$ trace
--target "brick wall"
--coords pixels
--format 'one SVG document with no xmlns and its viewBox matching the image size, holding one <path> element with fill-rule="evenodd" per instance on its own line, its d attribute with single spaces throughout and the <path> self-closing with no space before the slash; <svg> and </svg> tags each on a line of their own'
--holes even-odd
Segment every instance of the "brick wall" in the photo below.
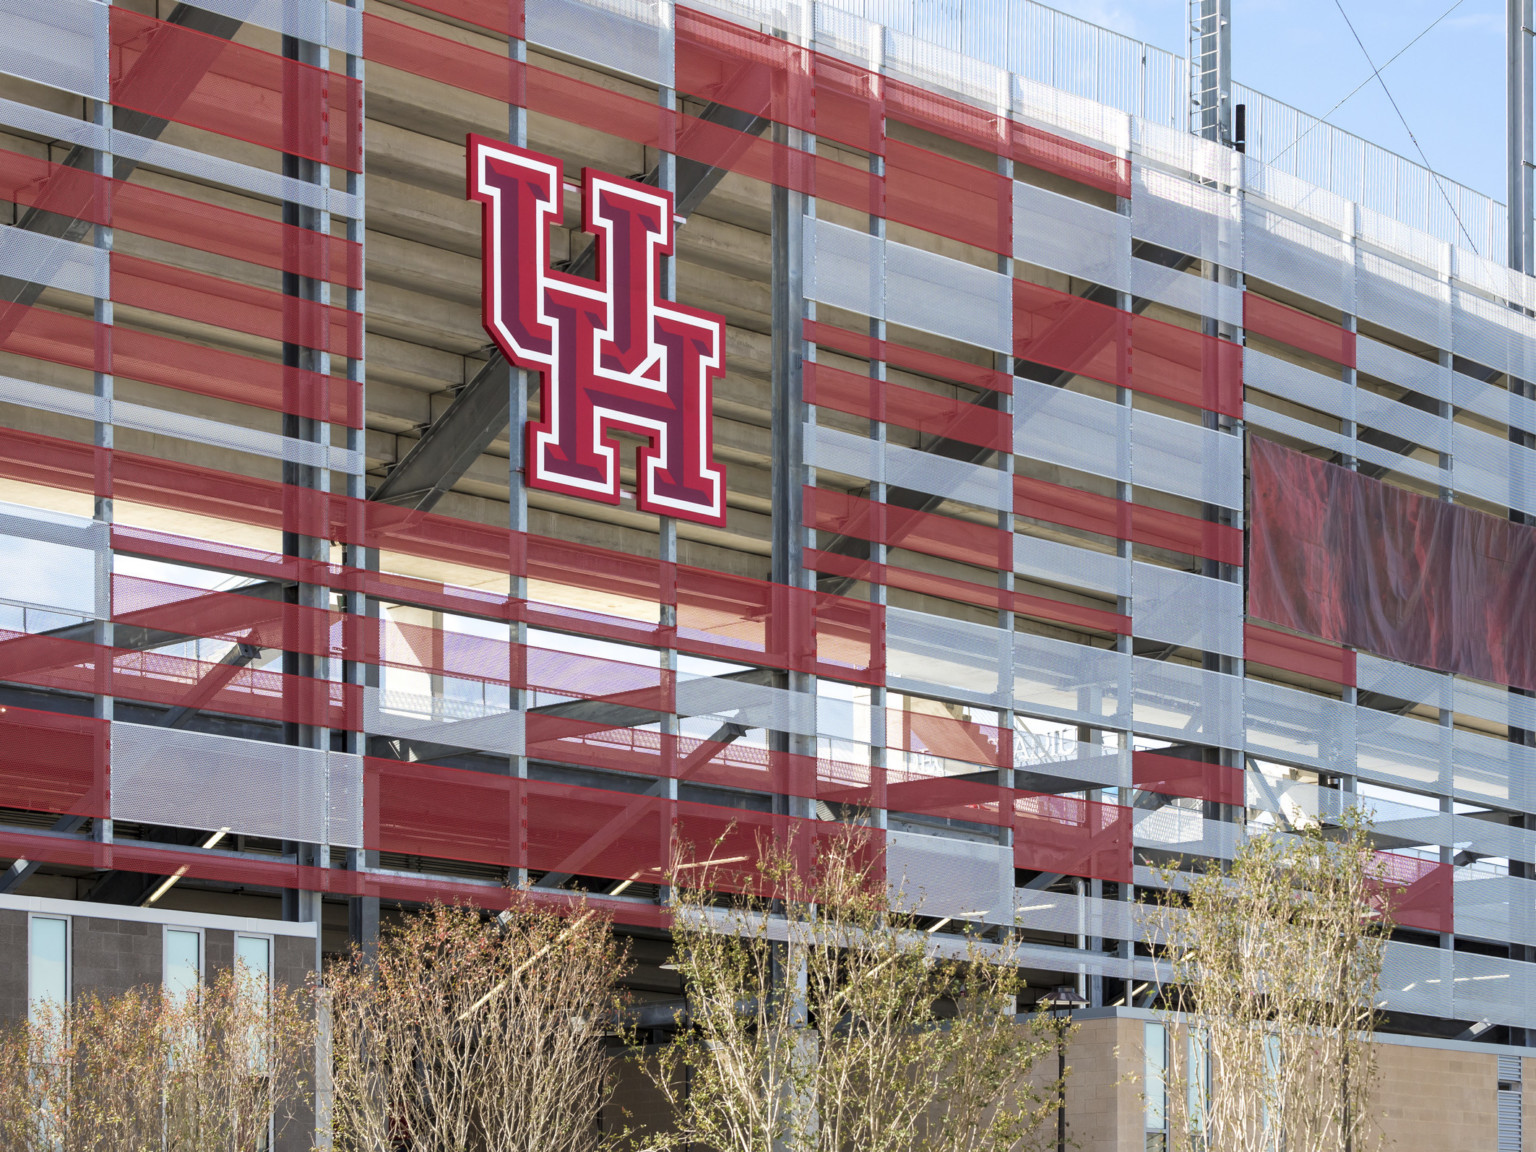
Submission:
<svg viewBox="0 0 1536 1152">
<path fill-rule="evenodd" d="M 163 971 L 163 927 L 158 924 L 82 916 L 74 916 L 72 929 L 73 957 L 72 996 L 93 993 L 104 996 L 119 993 L 135 986 L 160 983 Z"/>
<path fill-rule="evenodd" d="M 1388 1145 L 1420 1152 L 1491 1152 L 1497 1147 L 1497 1058 L 1494 1054 L 1414 1047 L 1385 1043 L 1379 1046 L 1378 1059 L 1380 1078 L 1378 1093 L 1382 1126 Z"/>
<path fill-rule="evenodd" d="M 18 1019 L 26 1010 L 28 972 L 27 931 L 27 916 L 25 912 L 9 909 L 0 909 L 0 1021 Z"/>
</svg>

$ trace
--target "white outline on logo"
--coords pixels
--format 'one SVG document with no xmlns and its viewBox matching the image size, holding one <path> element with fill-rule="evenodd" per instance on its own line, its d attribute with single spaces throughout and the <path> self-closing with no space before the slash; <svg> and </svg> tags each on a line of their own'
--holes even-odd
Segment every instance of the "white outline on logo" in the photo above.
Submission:
<svg viewBox="0 0 1536 1152">
<path fill-rule="evenodd" d="M 561 162 L 474 136 L 468 141 L 473 197 L 486 205 L 484 259 L 489 262 L 485 325 L 512 363 L 544 371 L 544 418 L 533 434 L 526 478 L 531 486 L 572 494 L 588 494 L 616 504 L 620 497 L 618 449 L 603 435 L 604 427 L 626 427 L 651 438 L 651 448 L 641 450 L 646 464 L 636 500 L 643 509 L 713 524 L 725 523 L 723 468 L 714 463 L 710 404 L 701 402 L 711 395 L 711 382 L 723 365 L 724 318 L 677 307 L 658 299 L 657 284 L 661 256 L 672 244 L 674 226 L 672 195 L 589 170 L 585 173 L 586 230 L 593 233 L 602 253 L 612 252 L 614 199 L 637 200 L 655 209 L 662 229 L 647 236 L 645 262 L 645 353 L 641 363 L 629 372 L 603 366 L 603 351 L 613 346 L 618 291 L 609 269 L 605 285 L 550 272 L 548 258 L 548 226 L 563 216 Z M 694 377 L 681 383 L 687 404 L 683 419 L 696 421 L 698 456 L 694 471 L 710 489 L 709 502 L 675 499 L 657 491 L 675 421 L 655 419 L 591 403 L 586 439 L 602 462 L 603 478 L 591 479 L 561 471 L 550 459 L 550 451 L 559 447 L 566 420 L 582 415 L 563 412 L 561 390 L 553 383 L 561 376 L 559 319 L 547 311 L 550 290 L 602 304 L 607 323 L 591 331 L 592 376 L 623 388 L 667 394 L 668 347 L 656 340 L 658 322 L 699 333 L 707 353 L 689 357 Z M 548 350 L 521 345 L 503 319 L 515 301 L 504 300 L 504 227 L 512 222 L 504 209 L 501 187 L 486 174 L 491 163 L 533 174 L 543 193 L 534 233 L 536 309 L 538 323 L 549 331 Z"/>
</svg>

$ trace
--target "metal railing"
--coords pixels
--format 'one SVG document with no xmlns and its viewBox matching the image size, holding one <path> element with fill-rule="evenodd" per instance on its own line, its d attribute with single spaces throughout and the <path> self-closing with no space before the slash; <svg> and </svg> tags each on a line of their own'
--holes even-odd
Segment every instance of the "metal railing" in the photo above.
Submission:
<svg viewBox="0 0 1536 1152">
<path fill-rule="evenodd" d="M 821 0 L 826 4 L 953 52 L 1166 127 L 1189 130 L 1191 110 L 1187 59 L 1030 0 Z M 1247 105 L 1248 153 L 1258 161 L 1462 249 L 1503 262 L 1508 216 L 1503 203 L 1397 154 L 1242 85 L 1233 84 L 1233 102 Z"/>
</svg>

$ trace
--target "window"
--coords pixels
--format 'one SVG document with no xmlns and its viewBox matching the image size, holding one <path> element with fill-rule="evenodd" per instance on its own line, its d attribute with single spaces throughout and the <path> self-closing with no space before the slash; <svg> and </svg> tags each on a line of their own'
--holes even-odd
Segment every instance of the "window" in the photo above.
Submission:
<svg viewBox="0 0 1536 1152">
<path fill-rule="evenodd" d="M 272 939 L 266 936 L 236 935 L 235 940 L 235 952 L 236 960 L 255 981 L 260 986 L 269 987 L 271 979 L 271 967 Z"/>
<path fill-rule="evenodd" d="M 1260 1116 L 1263 1129 L 1268 1132 L 1272 1126 L 1269 1104 L 1276 1099 L 1279 1090 L 1282 1054 L 1280 1036 L 1273 1034 L 1265 1036 L 1264 1046 L 1265 1081 L 1260 1109 Z"/>
<path fill-rule="evenodd" d="M 1167 1084 L 1168 1048 L 1167 1027 L 1162 1023 L 1147 1022 L 1144 1026 L 1144 1076 L 1143 1081 L 1145 1145 L 1146 1152 L 1164 1152 L 1167 1148 Z"/>
<path fill-rule="evenodd" d="M 36 915 L 29 918 L 28 981 L 29 1018 L 35 1019 L 42 1006 L 49 1003 L 61 1007 L 69 1002 L 69 922 L 67 918 Z"/>
<path fill-rule="evenodd" d="M 1192 1030 L 1187 1039 L 1187 1111 L 1192 1148 L 1204 1148 L 1206 1119 L 1210 1104 L 1211 1082 L 1211 1064 L 1208 1040 L 1203 1030 Z"/>
<path fill-rule="evenodd" d="M 234 939 L 235 961 L 242 974 L 242 979 L 249 981 L 249 991 L 261 999 L 257 1002 L 263 1010 L 267 1007 L 271 980 L 272 954 L 273 942 L 271 937 L 237 934 Z M 250 1053 L 250 1071 L 256 1076 L 266 1076 L 268 1071 L 265 1055 L 259 1040 L 259 1032 L 253 1031 L 247 1039 Z M 257 1152 L 266 1152 L 271 1146 L 274 1120 L 269 1116 L 267 1131 L 261 1135 Z"/>
<path fill-rule="evenodd" d="M 273 943 L 271 937 L 237 934 L 234 939 L 235 949 L 235 960 L 242 982 L 242 993 L 253 996 L 255 1006 L 265 1013 L 270 1003 L 272 952 Z"/>
<path fill-rule="evenodd" d="M 182 997 L 195 992 L 201 984 L 202 972 L 202 935 L 200 931 L 191 929 L 167 928 L 164 934 L 164 962 L 163 981 L 167 993 L 174 997 Z"/>
</svg>

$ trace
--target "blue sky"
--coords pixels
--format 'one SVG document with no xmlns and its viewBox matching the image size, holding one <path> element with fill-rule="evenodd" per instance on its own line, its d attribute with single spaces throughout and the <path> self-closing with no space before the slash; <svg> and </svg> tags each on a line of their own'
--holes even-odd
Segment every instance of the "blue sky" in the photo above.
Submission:
<svg viewBox="0 0 1536 1152">
<path fill-rule="evenodd" d="M 1382 73 L 1386 81 L 1432 168 L 1501 201 L 1505 198 L 1504 119 L 1504 0 L 1464 0 L 1453 12 Z M 1372 72 L 1333 0 L 1233 0 L 1234 79 L 1314 115 L 1322 115 Z M 1054 7 L 1184 55 L 1187 0 L 1046 0 Z M 1381 65 L 1449 8 L 1454 0 L 1340 0 L 1374 61 Z M 1328 118 L 1336 125 L 1415 160 L 1418 154 L 1378 83 L 1373 81 Z"/>
</svg>

